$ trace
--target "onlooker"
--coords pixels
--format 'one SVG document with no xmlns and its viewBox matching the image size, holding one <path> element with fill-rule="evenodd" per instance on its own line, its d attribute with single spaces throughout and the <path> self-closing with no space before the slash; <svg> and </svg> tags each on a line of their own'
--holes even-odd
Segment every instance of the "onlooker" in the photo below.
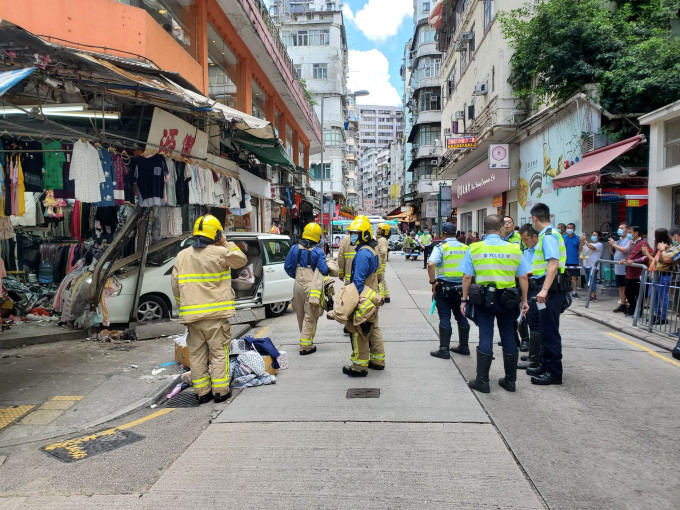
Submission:
<svg viewBox="0 0 680 510">
<path fill-rule="evenodd" d="M 560 233 L 563 237 L 566 233 L 567 225 L 566 225 L 563 223 L 559 223 L 557 226 L 557 228 L 560 232 Z"/>
<path fill-rule="evenodd" d="M 653 324 L 658 325 L 667 323 L 667 314 L 669 295 L 669 289 L 671 281 L 671 275 L 669 272 L 675 270 L 675 263 L 671 261 L 670 264 L 659 259 L 661 254 L 672 242 L 667 229 L 663 228 L 657 228 L 654 233 L 654 254 L 650 253 L 648 249 L 643 248 L 642 252 L 646 255 L 650 263 L 656 258 L 654 270 L 656 274 L 652 277 L 655 306 Z"/>
<path fill-rule="evenodd" d="M 468 230 L 467 235 L 465 242 L 466 245 L 470 245 L 473 241 L 474 243 L 473 239 L 472 230 Z"/>
<path fill-rule="evenodd" d="M 598 230 L 591 233 L 590 239 L 586 239 L 584 235 L 580 238 L 584 245 L 584 250 L 581 256 L 583 260 L 583 265 L 586 275 L 587 284 L 589 288 L 591 301 L 597 301 L 596 291 L 597 285 L 597 277 L 598 269 L 596 266 L 597 261 L 601 259 L 603 249 L 603 245 L 600 241 L 601 234 Z"/>
<path fill-rule="evenodd" d="M 632 237 L 633 237 L 631 226 L 628 222 L 622 222 L 619 226 L 617 232 L 619 238 L 617 242 L 613 238 L 609 238 L 608 242 L 610 246 L 610 250 L 613 255 L 613 260 L 618 264 L 614 265 L 616 285 L 619 290 L 619 296 L 620 306 L 615 309 L 613 313 L 620 313 L 625 312 L 627 305 L 625 290 L 625 282 L 626 268 L 619 264 L 620 261 L 625 259 L 628 255 Z"/>
<path fill-rule="evenodd" d="M 641 236 L 642 231 L 639 226 L 631 226 L 632 236 L 628 257 L 618 263 L 626 265 L 626 284 L 625 293 L 628 304 L 628 307 L 624 313 L 627 316 L 633 316 L 636 308 L 640 286 L 640 277 L 643 269 L 639 267 L 631 267 L 631 264 L 648 264 L 648 258 L 643 254 L 642 249 L 644 247 L 649 250 L 649 245 Z"/>
<path fill-rule="evenodd" d="M 572 280 L 573 287 L 572 292 L 572 298 L 580 298 L 576 290 L 578 287 L 581 273 L 580 272 L 580 263 L 579 259 L 580 247 L 580 241 L 578 236 L 574 234 L 575 228 L 575 223 L 570 223 L 566 225 L 565 233 L 562 237 L 565 245 L 566 253 L 566 266 L 572 266 L 567 269 Z"/>
</svg>

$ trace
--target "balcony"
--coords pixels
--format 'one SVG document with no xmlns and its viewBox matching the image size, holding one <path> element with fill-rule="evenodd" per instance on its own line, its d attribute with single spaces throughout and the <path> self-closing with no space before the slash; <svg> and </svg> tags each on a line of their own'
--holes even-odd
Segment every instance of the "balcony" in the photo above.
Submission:
<svg viewBox="0 0 680 510">
<path fill-rule="evenodd" d="M 417 64 L 417 60 L 421 58 L 421 57 L 435 55 L 440 55 L 441 53 L 437 48 L 437 42 L 433 41 L 421 44 L 416 51 L 416 56 L 414 62 L 414 68 Z"/>
<path fill-rule="evenodd" d="M 412 90 L 414 91 L 421 88 L 436 87 L 441 87 L 442 83 L 441 81 L 442 79 L 441 75 L 438 75 L 430 77 L 422 77 L 412 82 Z"/>
<path fill-rule="evenodd" d="M 413 125 L 435 123 L 440 123 L 442 114 L 442 110 L 426 110 L 417 113 L 414 117 Z"/>
<path fill-rule="evenodd" d="M 419 145 L 414 151 L 414 155 L 413 160 L 424 159 L 435 159 L 442 155 L 442 148 L 441 144 L 436 145 L 434 144 L 427 145 Z"/>
<path fill-rule="evenodd" d="M 416 194 L 416 198 L 421 198 L 426 199 L 439 194 L 440 185 L 450 185 L 452 181 L 442 180 L 437 180 L 429 176 L 423 176 L 416 184 L 415 188 Z"/>
</svg>

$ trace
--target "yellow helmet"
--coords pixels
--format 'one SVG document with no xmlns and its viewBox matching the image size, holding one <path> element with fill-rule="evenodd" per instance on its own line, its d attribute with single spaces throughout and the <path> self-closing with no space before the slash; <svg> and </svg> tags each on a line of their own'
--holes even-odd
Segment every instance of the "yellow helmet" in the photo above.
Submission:
<svg viewBox="0 0 680 510">
<path fill-rule="evenodd" d="M 217 241 L 221 235 L 222 225 L 218 219 L 211 215 L 206 215 L 198 218 L 194 224 L 193 235 L 196 236 L 202 236 L 210 239 L 214 241 Z"/>
<path fill-rule="evenodd" d="M 314 242 L 314 243 L 318 243 L 320 239 L 322 234 L 322 230 L 320 225 L 316 223 L 308 223 L 305 227 L 303 231 L 302 238 L 310 240 Z"/>
<path fill-rule="evenodd" d="M 390 226 L 386 223 L 382 222 L 378 224 L 378 226 L 377 233 L 386 237 L 389 237 L 391 230 Z"/>
<path fill-rule="evenodd" d="M 370 221 L 367 216 L 363 215 L 358 215 L 354 219 L 347 228 L 348 232 L 356 232 L 359 234 L 359 238 L 365 242 L 369 242 L 372 238 L 372 233 Z"/>
</svg>

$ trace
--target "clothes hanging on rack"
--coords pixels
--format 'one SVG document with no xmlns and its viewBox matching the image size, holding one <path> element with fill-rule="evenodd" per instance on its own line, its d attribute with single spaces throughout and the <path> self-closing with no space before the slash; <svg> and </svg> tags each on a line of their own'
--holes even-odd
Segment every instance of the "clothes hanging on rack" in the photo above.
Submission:
<svg viewBox="0 0 680 510">
<path fill-rule="evenodd" d="M 177 176 L 176 172 L 175 163 L 172 159 L 166 157 L 165 159 L 168 170 L 168 174 L 166 179 L 165 190 L 165 205 L 172 207 L 177 206 L 176 185 Z"/>
<path fill-rule="evenodd" d="M 162 205 L 165 195 L 165 178 L 168 174 L 168 169 L 163 155 L 157 154 L 148 158 L 140 157 L 135 158 L 134 169 L 134 176 L 137 183 L 137 188 L 139 199 L 139 205 L 142 207 L 150 207 L 156 205 Z"/>
<path fill-rule="evenodd" d="M 189 205 L 189 182 L 186 176 L 186 164 L 183 162 L 175 162 L 176 180 L 175 184 L 176 200 L 177 206 Z"/>
<path fill-rule="evenodd" d="M 112 153 L 105 149 L 99 148 L 98 150 L 100 162 L 101 162 L 104 178 L 100 185 L 100 190 L 101 200 L 96 203 L 97 206 L 106 207 L 115 205 L 114 198 L 113 174 L 114 172 L 113 166 Z"/>
<path fill-rule="evenodd" d="M 75 182 L 69 179 L 72 156 L 73 144 L 69 143 L 65 143 L 61 145 L 64 152 L 65 159 L 62 165 L 62 189 L 55 189 L 54 194 L 55 198 L 70 199 L 75 199 Z"/>
<path fill-rule="evenodd" d="M 101 201 L 101 192 L 100 187 L 101 183 L 105 181 L 104 173 L 98 152 L 96 148 L 90 144 L 81 140 L 77 140 L 73 147 L 71 163 L 69 173 L 69 179 L 75 182 L 75 198 L 81 202 L 86 203 L 96 203 Z"/>
<path fill-rule="evenodd" d="M 56 141 L 42 141 L 42 149 L 48 151 L 55 151 L 43 153 L 43 186 L 45 190 L 63 189 L 63 165 L 66 160 L 65 154 L 62 150 L 61 142 Z"/>
<path fill-rule="evenodd" d="M 128 168 L 122 156 L 115 152 L 112 156 L 112 160 L 114 175 L 114 200 L 116 205 L 122 205 L 126 203 L 125 182 L 128 172 Z"/>
<path fill-rule="evenodd" d="M 0 240 L 13 239 L 14 237 L 14 233 L 10 218 L 9 216 L 0 216 Z"/>
</svg>

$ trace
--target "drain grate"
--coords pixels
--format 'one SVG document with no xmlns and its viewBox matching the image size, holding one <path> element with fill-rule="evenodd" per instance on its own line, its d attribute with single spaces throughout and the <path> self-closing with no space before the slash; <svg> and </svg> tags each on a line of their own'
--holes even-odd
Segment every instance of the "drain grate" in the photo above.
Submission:
<svg viewBox="0 0 680 510">
<path fill-rule="evenodd" d="M 346 394 L 346 398 L 350 399 L 353 398 L 380 398 L 380 388 L 349 388 Z"/>
<path fill-rule="evenodd" d="M 192 389 L 188 389 L 179 393 L 163 403 L 161 407 L 170 407 L 174 408 L 187 407 L 196 407 L 199 405 L 195 394 Z"/>
</svg>

